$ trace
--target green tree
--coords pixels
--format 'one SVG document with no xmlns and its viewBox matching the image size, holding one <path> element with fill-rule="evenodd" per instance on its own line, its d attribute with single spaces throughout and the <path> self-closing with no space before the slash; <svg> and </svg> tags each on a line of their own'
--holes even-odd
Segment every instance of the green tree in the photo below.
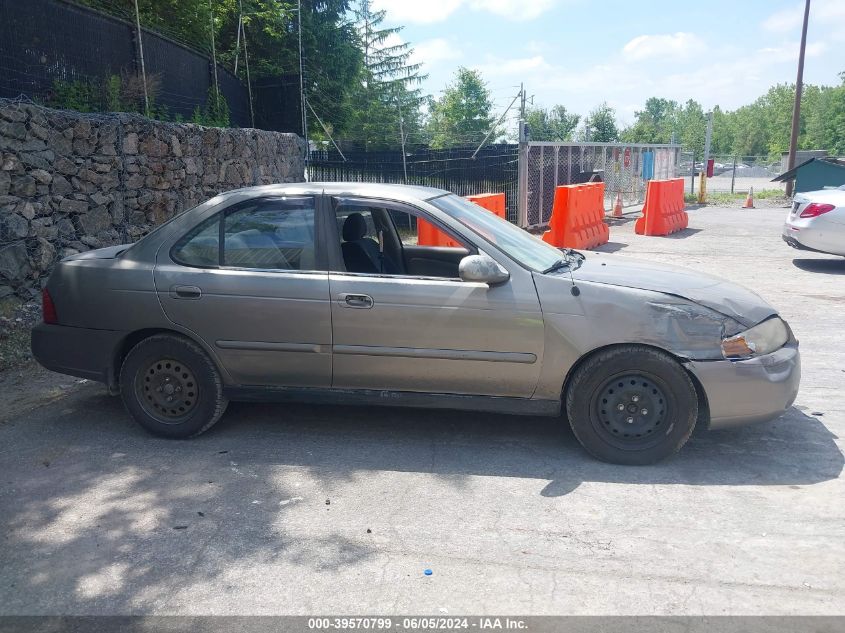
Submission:
<svg viewBox="0 0 845 633">
<path fill-rule="evenodd" d="M 157 31 L 203 52 L 210 50 L 210 5 L 209 0 L 138 0 L 138 10 L 142 26 Z M 135 23 L 135 5 L 133 0 L 78 0 L 80 3 Z"/>
<path fill-rule="evenodd" d="M 589 140 L 592 142 L 615 142 L 619 141 L 619 133 L 615 119 L 615 110 L 604 102 L 591 111 L 585 121 L 585 125 L 589 130 Z"/>
<path fill-rule="evenodd" d="M 670 143 L 674 134 L 678 107 L 676 102 L 662 98 L 651 97 L 645 101 L 644 109 L 640 111 L 635 111 L 635 121 L 634 125 L 625 130 L 622 135 L 623 140 L 634 143 Z"/>
<path fill-rule="evenodd" d="M 677 141 L 686 148 L 694 151 L 698 157 L 703 155 L 706 130 L 706 121 L 705 114 L 701 105 L 697 101 L 690 99 L 682 106 L 678 108 L 676 116 L 675 126 L 677 130 Z"/>
<path fill-rule="evenodd" d="M 713 122 L 711 144 L 711 153 L 715 155 L 723 155 L 734 154 L 734 142 L 735 128 L 733 119 L 730 113 L 723 111 L 719 106 L 715 106 L 713 110 Z"/>
<path fill-rule="evenodd" d="M 394 147 L 401 145 L 401 135 L 418 137 L 420 125 L 420 107 L 423 99 L 419 85 L 427 76 L 420 73 L 420 65 L 409 61 L 414 49 L 397 38 L 403 27 L 382 27 L 386 11 L 372 11 L 370 0 L 359 0 L 353 11 L 362 57 L 362 64 L 350 101 L 350 111 L 347 135 L 354 143 L 367 149 Z"/>
<path fill-rule="evenodd" d="M 297 0 L 138 0 L 140 19 L 142 26 L 165 34 L 210 56 L 213 30 L 215 54 L 219 65 L 233 69 L 236 54 L 239 60 L 238 75 L 245 80 L 243 40 L 238 41 L 239 18 L 242 14 L 248 50 L 251 79 L 287 77 L 291 81 L 296 81 L 299 74 L 299 45 Z M 324 120 L 342 129 L 350 112 L 349 99 L 360 72 L 363 56 L 355 25 L 349 20 L 350 0 L 301 0 L 302 41 L 305 89 L 309 102 Z M 134 0 L 79 0 L 83 3 L 134 23 Z M 310 117 L 311 131 L 320 126 Z"/>
<path fill-rule="evenodd" d="M 526 110 L 526 122 L 528 126 L 530 139 L 537 141 L 567 141 L 572 140 L 572 136 L 580 120 L 580 115 L 568 112 L 565 106 L 558 104 L 549 109 L 538 107 L 531 107 Z"/>
<path fill-rule="evenodd" d="M 805 149 L 826 149 L 836 155 L 845 155 L 845 71 L 839 75 L 842 83 L 835 87 L 823 87 L 819 89 L 818 97 L 813 108 L 807 113 L 806 135 L 801 146 Z"/>
<path fill-rule="evenodd" d="M 493 114 L 493 101 L 489 90 L 479 71 L 460 67 L 456 72 L 454 81 L 449 84 L 440 99 L 430 101 L 427 128 L 432 147 L 439 148 L 478 144 L 482 141 L 495 122 Z M 496 130 L 493 134 L 493 138 L 499 135 L 500 131 Z"/>
<path fill-rule="evenodd" d="M 350 0 L 302 0 L 302 42 L 305 92 L 308 101 L 323 121 L 341 131 L 346 125 L 350 111 L 349 104 L 362 63 L 363 57 L 355 26 L 348 18 Z M 294 82 L 299 74 L 299 46 L 297 4 L 294 0 L 241 0 L 243 8 L 243 20 L 249 54 L 250 74 L 253 80 L 265 77 L 287 77 Z M 214 0 L 218 60 L 232 68 L 238 46 L 237 29 L 240 6 L 239 0 Z M 320 125 L 309 112 L 309 133 L 320 132 Z M 238 74 L 245 80 L 244 51 L 240 48 Z"/>
</svg>

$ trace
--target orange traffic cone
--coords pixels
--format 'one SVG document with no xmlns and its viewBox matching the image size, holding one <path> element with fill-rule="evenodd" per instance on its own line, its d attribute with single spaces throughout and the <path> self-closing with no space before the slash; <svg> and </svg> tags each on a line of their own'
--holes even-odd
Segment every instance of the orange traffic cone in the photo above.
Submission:
<svg viewBox="0 0 845 633">
<path fill-rule="evenodd" d="M 612 217 L 622 217 L 623 213 L 623 206 L 621 192 L 618 192 L 615 204 L 612 213 Z"/>
<path fill-rule="evenodd" d="M 751 187 L 746 199 L 745 203 L 744 203 L 742 208 L 752 209 L 756 207 L 754 207 L 753 198 L 753 187 Z"/>
</svg>

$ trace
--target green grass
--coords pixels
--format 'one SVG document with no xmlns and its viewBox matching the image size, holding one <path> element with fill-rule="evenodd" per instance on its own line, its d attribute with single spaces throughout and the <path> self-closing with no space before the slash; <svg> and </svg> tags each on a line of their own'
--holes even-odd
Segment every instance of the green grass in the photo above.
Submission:
<svg viewBox="0 0 845 633">
<path fill-rule="evenodd" d="M 747 192 L 738 192 L 732 194 L 728 192 L 708 192 L 706 198 L 708 204 L 729 204 L 740 201 L 744 201 L 747 196 Z M 764 189 L 759 191 L 754 191 L 754 198 L 762 200 L 780 198 L 786 197 L 784 191 L 780 189 Z M 684 200 L 688 203 L 698 203 L 698 194 L 685 193 Z"/>
</svg>

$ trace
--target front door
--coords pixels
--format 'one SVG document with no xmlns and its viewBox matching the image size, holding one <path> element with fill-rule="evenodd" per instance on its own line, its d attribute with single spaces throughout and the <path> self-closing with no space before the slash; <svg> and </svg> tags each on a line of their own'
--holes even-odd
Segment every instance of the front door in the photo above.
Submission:
<svg viewBox="0 0 845 633">
<path fill-rule="evenodd" d="M 333 386 L 337 388 L 530 397 L 536 387 L 543 355 L 543 319 L 531 275 L 522 269 L 513 271 L 509 281 L 499 286 L 462 282 L 458 276 L 458 262 L 475 247 L 459 237 L 449 234 L 462 248 L 432 247 L 417 244 L 416 219 L 422 216 L 434 222 L 419 209 L 390 202 L 341 197 L 333 201 L 337 219 L 338 263 L 329 274 L 333 331 Z"/>
<path fill-rule="evenodd" d="M 156 289 L 168 318 L 198 335 L 215 353 L 235 385 L 254 385 L 328 387 L 331 383 L 331 320 L 328 276 L 321 251 L 320 216 L 317 212 L 317 198 L 310 196 L 288 196 L 257 199 L 234 205 L 208 219 L 176 242 L 172 249 L 162 249 L 158 256 L 155 274 Z"/>
</svg>

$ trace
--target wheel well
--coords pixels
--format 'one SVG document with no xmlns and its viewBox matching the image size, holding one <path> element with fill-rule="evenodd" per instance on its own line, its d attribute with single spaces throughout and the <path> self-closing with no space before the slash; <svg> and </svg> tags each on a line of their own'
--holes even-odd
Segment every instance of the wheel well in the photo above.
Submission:
<svg viewBox="0 0 845 633">
<path fill-rule="evenodd" d="M 120 392 L 119 382 L 120 370 L 126 356 L 132 348 L 143 340 L 158 334 L 167 334 L 181 337 L 194 341 L 180 332 L 164 328 L 147 328 L 132 332 L 125 337 L 116 348 L 111 369 L 111 373 L 108 379 L 108 386 L 110 393 L 116 394 Z"/>
<path fill-rule="evenodd" d="M 561 392 L 562 405 L 561 410 L 565 413 L 565 396 L 572 377 L 577 369 L 595 355 L 614 348 L 623 347 L 637 347 L 654 350 L 667 354 L 678 362 L 690 378 L 695 390 L 699 406 L 696 426 L 702 424 L 707 428 L 710 422 L 709 405 L 706 394 L 698 378 L 686 366 L 683 359 L 674 354 L 670 351 L 656 346 L 644 344 L 638 344 L 619 343 L 604 346 L 594 349 L 580 357 L 569 370 L 564 380 Z"/>
</svg>

